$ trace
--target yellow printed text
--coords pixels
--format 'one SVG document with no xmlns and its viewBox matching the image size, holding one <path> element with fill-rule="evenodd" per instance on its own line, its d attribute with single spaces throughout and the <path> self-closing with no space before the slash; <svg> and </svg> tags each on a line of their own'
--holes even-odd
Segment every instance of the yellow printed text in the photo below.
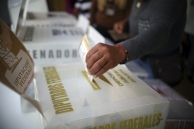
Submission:
<svg viewBox="0 0 194 129">
<path fill-rule="evenodd" d="M 123 84 L 117 79 L 116 78 L 112 73 L 108 72 L 107 72 L 110 77 L 120 86 L 123 86 Z"/>
<path fill-rule="evenodd" d="M 118 71 L 114 70 L 114 73 L 122 80 L 126 83 L 129 83 Z"/>
<path fill-rule="evenodd" d="M 69 99 L 65 89 L 64 88 L 63 84 L 62 84 L 59 76 L 57 72 L 55 67 L 45 67 L 43 68 L 47 84 L 48 84 L 48 90 L 49 88 L 51 98 L 55 112 L 55 114 L 58 114 L 65 113 L 73 111 L 73 109 L 71 103 L 70 104 Z"/>
</svg>

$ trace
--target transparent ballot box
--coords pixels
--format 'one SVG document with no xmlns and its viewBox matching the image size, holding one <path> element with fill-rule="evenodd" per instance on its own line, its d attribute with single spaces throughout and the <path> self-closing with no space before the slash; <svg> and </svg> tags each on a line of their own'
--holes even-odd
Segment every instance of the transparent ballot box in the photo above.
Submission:
<svg viewBox="0 0 194 129">
<path fill-rule="evenodd" d="M 68 63 L 68 64 L 40 67 L 36 67 L 35 74 L 36 86 L 38 98 L 43 114 L 44 118 L 42 122 L 45 129 L 105 129 L 116 128 L 114 129 L 123 128 L 132 129 L 139 128 L 162 129 L 164 128 L 165 123 L 168 113 L 170 104 L 169 101 L 164 98 L 159 94 L 142 81 L 136 76 L 129 71 L 125 65 L 119 65 L 112 69 L 111 69 L 101 76 L 95 79 L 91 82 L 87 75 L 87 73 L 84 69 L 83 63 Z"/>
</svg>

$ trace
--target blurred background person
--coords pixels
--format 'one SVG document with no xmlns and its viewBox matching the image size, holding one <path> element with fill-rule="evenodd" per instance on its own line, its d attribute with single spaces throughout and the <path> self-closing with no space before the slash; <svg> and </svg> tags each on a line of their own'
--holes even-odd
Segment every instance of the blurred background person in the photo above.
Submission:
<svg viewBox="0 0 194 129">
<path fill-rule="evenodd" d="M 73 15 L 74 13 L 74 5 L 76 0 L 67 0 L 63 1 L 65 2 L 65 7 L 64 11 L 68 12 L 68 13 Z M 48 1 L 49 0 L 47 0 L 47 1 Z M 59 4 L 59 6 L 60 6 L 60 5 Z"/>
<path fill-rule="evenodd" d="M 80 14 L 84 15 L 88 20 L 90 17 L 90 11 L 92 0 L 76 0 L 74 7 L 74 14 L 76 17 L 77 19 L 79 15 Z"/>
<path fill-rule="evenodd" d="M 115 23 L 123 20 L 127 20 L 129 16 L 131 8 L 132 2 L 132 0 L 92 0 L 92 4 L 90 12 L 90 24 L 94 26 L 98 32 L 99 32 L 106 38 L 107 38 L 116 43 L 113 39 L 108 32 L 109 30 L 113 30 L 113 27 Z M 128 29 L 127 26 L 126 28 Z"/>
</svg>

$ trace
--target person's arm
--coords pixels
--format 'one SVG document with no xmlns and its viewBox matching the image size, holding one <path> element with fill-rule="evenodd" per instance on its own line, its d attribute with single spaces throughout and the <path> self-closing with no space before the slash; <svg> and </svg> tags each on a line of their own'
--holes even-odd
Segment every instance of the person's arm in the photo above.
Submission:
<svg viewBox="0 0 194 129">
<path fill-rule="evenodd" d="M 183 11 L 184 11 L 185 3 L 180 0 L 158 0 L 157 7 L 155 11 L 153 13 L 152 17 L 149 22 L 149 26 L 147 30 L 143 32 L 142 32 L 135 37 L 131 39 L 125 41 L 120 44 L 125 47 L 128 51 L 130 61 L 131 60 L 138 58 L 151 52 L 155 50 L 163 44 L 167 42 L 168 39 L 170 34 L 171 28 L 175 22 L 182 10 Z"/>
<path fill-rule="evenodd" d="M 97 11 L 97 0 L 92 0 L 92 2 L 90 10 L 90 25 L 93 25 L 95 23 L 95 19 Z"/>
<path fill-rule="evenodd" d="M 150 21 L 150 27 L 145 31 L 141 33 L 135 37 L 124 42 L 120 43 L 123 47 L 127 49 L 128 53 L 129 60 L 132 60 L 140 57 L 148 53 L 153 51 L 167 41 L 170 33 L 171 28 L 174 23 L 182 10 L 184 5 L 183 4 L 180 0 L 160 0 L 159 2 L 158 0 L 158 5 L 156 11 L 153 12 L 153 16 Z M 109 47 L 108 45 L 102 45 L 107 47 L 105 48 L 107 49 L 102 49 L 102 47 L 98 45 L 94 47 L 88 52 L 86 60 L 88 71 L 91 75 L 98 77 L 111 68 L 115 66 L 121 61 L 124 56 L 123 57 L 123 52 L 117 52 L 123 50 L 120 48 L 118 48 L 114 46 Z"/>
</svg>

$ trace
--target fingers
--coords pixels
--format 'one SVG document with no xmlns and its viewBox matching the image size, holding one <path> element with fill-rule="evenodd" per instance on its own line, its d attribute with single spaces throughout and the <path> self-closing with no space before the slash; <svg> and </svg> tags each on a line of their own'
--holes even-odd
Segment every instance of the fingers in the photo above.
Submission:
<svg viewBox="0 0 194 129">
<path fill-rule="evenodd" d="M 99 66 L 104 64 L 101 63 L 103 57 L 103 55 L 98 51 L 96 51 L 93 55 L 92 53 L 92 57 L 91 55 L 87 62 L 87 65 L 86 65 L 88 69 L 92 69 L 90 68 L 93 67 L 94 64 L 97 63 L 98 63 L 97 65 L 99 64 Z M 97 62 L 101 62 L 99 63 Z M 98 68 L 99 67 L 97 67 L 97 68 Z"/>
<path fill-rule="evenodd" d="M 88 68 L 88 70 L 89 74 L 94 75 L 102 68 L 104 67 L 107 62 L 106 58 L 103 56 L 103 57 L 98 60 L 99 61 L 93 62 L 95 63 L 91 66 L 93 67 Z"/>
<path fill-rule="evenodd" d="M 93 64 L 101 58 L 103 57 L 103 54 L 100 50 L 103 45 L 101 44 L 103 43 L 100 43 L 98 44 L 94 47 L 91 49 L 90 50 L 87 54 L 86 57 L 86 61 L 87 67 L 88 69 L 92 67 Z"/>
<path fill-rule="evenodd" d="M 86 67 L 88 68 L 88 72 L 92 75 L 94 75 L 106 62 L 104 58 L 105 53 L 104 53 L 103 49 L 104 51 L 104 45 L 101 43 L 98 44 L 89 51 L 86 56 L 86 65 L 87 63 Z"/>
<path fill-rule="evenodd" d="M 95 78 L 100 76 L 110 69 L 110 62 L 107 62 L 106 64 L 99 69 L 99 71 L 98 71 L 93 75 L 94 77 Z"/>
<path fill-rule="evenodd" d="M 122 49 L 124 48 L 114 45 L 116 46 L 111 46 L 104 44 L 98 44 L 92 48 L 87 54 L 86 57 L 86 61 L 88 72 L 90 75 L 94 75 L 94 77 L 98 77 L 108 70 L 108 69 L 112 68 L 118 64 L 122 59 L 121 57 L 125 56 L 125 52 L 121 53 L 120 51 L 124 51 L 119 49 L 122 48 Z"/>
<path fill-rule="evenodd" d="M 107 55 L 107 45 L 100 43 L 98 44 L 89 51 L 86 56 L 86 64 L 87 64 L 86 66 L 88 70 L 89 74 L 93 75 L 101 69 L 107 62 L 108 61 L 107 57 L 106 53 Z"/>
<path fill-rule="evenodd" d="M 86 56 L 86 60 L 84 61 L 88 62 L 88 61 L 91 57 L 92 55 L 98 51 L 98 45 L 97 47 L 98 43 L 96 46 L 89 50 L 89 51 Z"/>
</svg>

